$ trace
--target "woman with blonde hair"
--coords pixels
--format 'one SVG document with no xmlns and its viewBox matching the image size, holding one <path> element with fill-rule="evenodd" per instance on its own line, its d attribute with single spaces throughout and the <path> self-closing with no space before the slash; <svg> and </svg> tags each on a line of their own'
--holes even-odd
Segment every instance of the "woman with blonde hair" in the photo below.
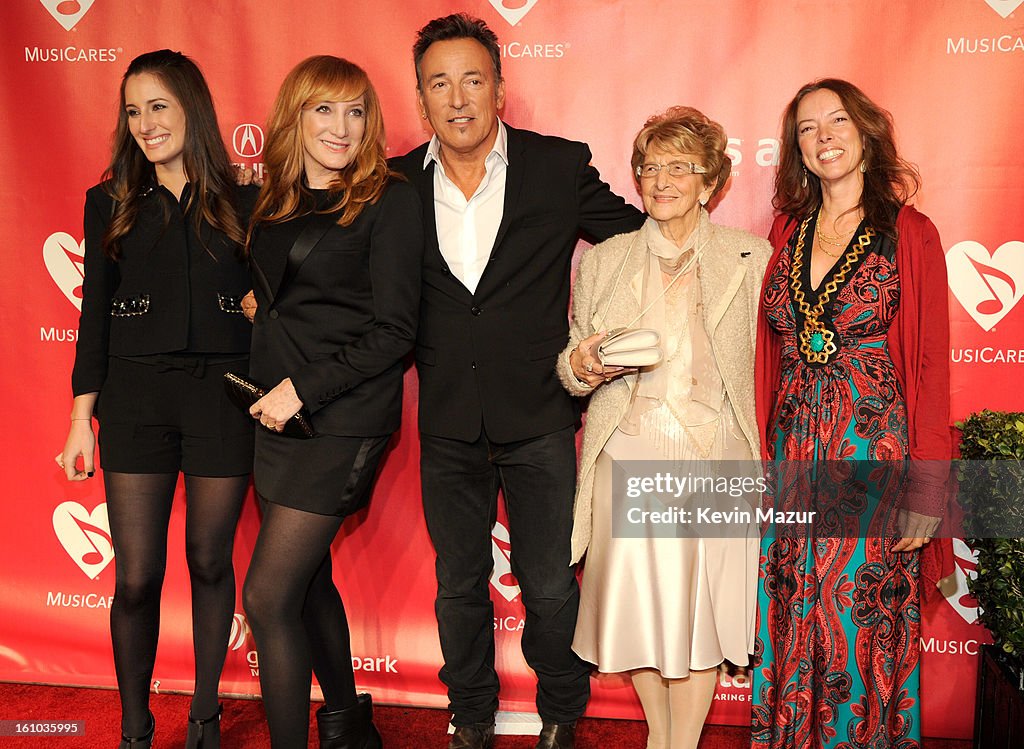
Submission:
<svg viewBox="0 0 1024 749">
<path fill-rule="evenodd" d="M 249 411 L 258 421 L 254 481 L 264 514 L 244 590 L 244 603 L 260 653 L 260 679 L 273 748 L 306 746 L 311 675 L 314 668 L 326 703 L 317 713 L 321 747 L 360 749 L 382 746 L 373 724 L 370 695 L 356 695 L 345 609 L 332 577 L 330 548 L 344 518 L 368 504 L 374 476 L 401 415 L 403 356 L 413 347 L 418 313 L 422 240 L 421 202 L 414 190 L 391 174 L 385 159 L 383 122 L 379 102 L 366 72 L 350 62 L 330 55 L 306 58 L 288 74 L 277 97 L 269 123 L 265 161 L 268 175 L 255 208 L 250 239 L 256 303 L 250 373 L 254 381 L 270 389 Z M 316 435 L 306 439 L 289 436 L 284 429 L 298 414 L 304 417 Z"/>
<path fill-rule="evenodd" d="M 731 168 L 723 128 L 694 108 L 677 106 L 648 120 L 635 138 L 631 165 L 649 219 L 639 231 L 612 238 L 583 254 L 573 290 L 573 318 L 569 343 L 556 365 L 565 388 L 576 396 L 591 396 L 583 438 L 572 540 L 572 562 L 586 556 L 573 649 L 602 672 L 629 673 L 649 726 L 648 749 L 691 749 L 696 746 L 713 697 L 720 663 L 746 665 L 753 640 L 757 550 L 756 529 L 710 529 L 701 537 L 661 537 L 657 526 L 637 526 L 634 532 L 621 532 L 627 507 L 619 483 L 613 484 L 613 464 L 655 466 L 709 473 L 714 467 L 750 468 L 758 455 L 753 370 L 757 300 L 764 268 L 770 253 L 768 243 L 744 231 L 713 224 L 705 207 L 726 184 Z M 661 361 L 622 361 L 631 368 L 604 365 L 601 347 L 608 331 L 621 327 L 653 329 L 660 335 Z"/>
</svg>

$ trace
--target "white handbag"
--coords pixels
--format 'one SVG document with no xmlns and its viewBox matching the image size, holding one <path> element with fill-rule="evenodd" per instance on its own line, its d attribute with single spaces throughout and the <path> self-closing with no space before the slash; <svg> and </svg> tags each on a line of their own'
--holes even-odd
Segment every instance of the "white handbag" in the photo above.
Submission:
<svg viewBox="0 0 1024 749">
<path fill-rule="evenodd" d="M 649 328 L 619 328 L 609 332 L 598 347 L 598 358 L 603 366 L 619 366 L 632 368 L 653 366 L 659 363 L 664 355 L 659 345 L 661 336 L 656 330 Z"/>
</svg>

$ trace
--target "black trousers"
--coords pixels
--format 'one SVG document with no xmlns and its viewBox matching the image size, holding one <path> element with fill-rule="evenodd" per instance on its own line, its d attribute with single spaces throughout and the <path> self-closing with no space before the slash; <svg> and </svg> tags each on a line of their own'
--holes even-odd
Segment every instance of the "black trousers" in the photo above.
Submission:
<svg viewBox="0 0 1024 749">
<path fill-rule="evenodd" d="M 589 667 L 572 652 L 571 645 L 580 601 L 574 568 L 569 565 L 576 463 L 574 428 L 568 427 L 555 433 L 514 443 L 493 443 L 483 434 L 473 443 L 421 434 L 421 477 L 426 522 L 435 549 L 438 592 L 435 606 L 444 665 L 438 676 L 447 685 L 454 726 L 492 721 L 498 706 L 499 681 L 494 666 L 494 621 L 488 581 L 493 565 L 491 531 L 496 519 L 498 488 L 502 488 L 509 520 L 512 570 L 519 582 L 526 614 L 522 638 L 523 655 L 538 677 L 537 709 L 545 722 L 569 723 L 581 716 L 589 698 Z"/>
</svg>

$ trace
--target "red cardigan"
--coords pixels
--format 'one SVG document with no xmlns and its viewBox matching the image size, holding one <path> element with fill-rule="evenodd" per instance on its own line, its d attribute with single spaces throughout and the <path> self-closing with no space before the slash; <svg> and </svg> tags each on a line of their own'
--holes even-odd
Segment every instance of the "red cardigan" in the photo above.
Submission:
<svg viewBox="0 0 1024 749">
<path fill-rule="evenodd" d="M 909 485 L 904 501 L 905 506 L 924 515 L 944 516 L 949 498 L 949 461 L 953 456 L 949 409 L 949 343 L 948 288 L 945 258 L 937 230 L 930 220 L 911 206 L 904 206 L 899 212 L 896 223 L 897 236 L 896 263 L 900 278 L 901 292 L 899 307 L 887 335 L 888 348 L 904 393 L 907 413 L 911 464 Z M 762 293 L 758 319 L 755 371 L 756 377 L 756 413 L 763 457 L 767 455 L 767 433 L 780 382 L 781 340 L 768 323 Z M 922 575 L 936 581 L 947 571 L 952 572 L 952 550 L 950 539 L 938 539 L 927 546 L 921 560 Z M 770 277 L 781 253 L 799 223 L 787 215 L 778 215 L 771 228 L 769 240 L 775 250 L 768 264 L 765 281 Z"/>
</svg>

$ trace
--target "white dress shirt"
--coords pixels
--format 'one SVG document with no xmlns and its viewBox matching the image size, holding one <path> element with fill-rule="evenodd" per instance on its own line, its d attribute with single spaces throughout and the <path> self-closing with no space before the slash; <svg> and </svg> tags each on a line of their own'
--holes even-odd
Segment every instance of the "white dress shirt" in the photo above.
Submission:
<svg viewBox="0 0 1024 749">
<path fill-rule="evenodd" d="M 434 160 L 434 203 L 437 234 L 440 251 L 451 271 L 470 292 L 474 293 L 490 257 L 503 213 L 508 160 L 506 128 L 499 119 L 497 136 L 492 148 L 485 158 L 485 175 L 473 195 L 467 200 L 461 190 L 447 175 L 440 157 L 440 144 L 435 134 L 431 139 L 424 161 L 424 169 Z"/>
</svg>

